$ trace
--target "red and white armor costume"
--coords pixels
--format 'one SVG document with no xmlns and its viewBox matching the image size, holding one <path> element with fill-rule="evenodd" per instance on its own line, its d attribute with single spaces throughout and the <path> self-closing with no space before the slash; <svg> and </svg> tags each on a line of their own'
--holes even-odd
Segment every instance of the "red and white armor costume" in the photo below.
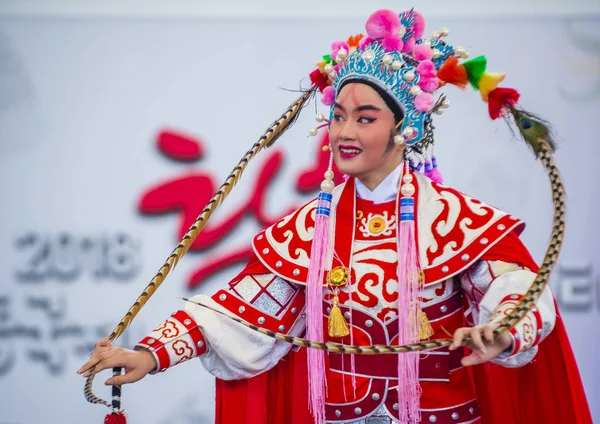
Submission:
<svg viewBox="0 0 600 424">
<path fill-rule="evenodd" d="M 432 338 L 446 338 L 462 326 L 483 324 L 500 319 L 514 306 L 529 287 L 536 274 L 524 266 L 531 260 L 517 237 L 525 225 L 520 220 L 452 189 L 432 182 L 421 174 L 415 172 L 417 191 L 415 203 L 419 259 L 425 278 L 421 306 L 435 332 Z M 397 186 L 401 172 L 401 165 L 372 192 L 352 177 L 334 190 L 330 231 L 333 253 L 328 260 L 329 268 L 342 265 L 350 269 L 350 281 L 339 294 L 340 306 L 353 335 L 333 341 L 363 345 L 395 344 L 397 300 Z M 257 235 L 253 242 L 256 257 L 239 276 L 211 297 L 195 296 L 194 301 L 211 305 L 259 326 L 296 336 L 304 333 L 304 287 L 311 248 L 315 200 Z M 292 346 L 257 333 L 197 305 L 188 302 L 184 311 L 177 312 L 137 345 L 153 351 L 160 371 L 198 355 L 207 370 L 220 379 L 227 380 L 250 378 L 274 367 L 287 355 L 295 355 Z M 397 355 L 354 356 L 354 389 L 351 355 L 328 354 L 326 417 L 328 422 L 361 423 L 397 423 L 395 386 L 397 377 Z M 422 353 L 419 369 L 422 390 L 421 407 L 423 421 L 441 424 L 478 422 L 480 409 L 468 370 L 461 366 L 462 349 L 450 352 L 446 348 Z M 552 294 L 547 288 L 535 309 L 511 331 L 513 348 L 491 362 L 507 367 L 519 367 L 531 361 L 536 354 L 537 346 L 553 329 L 556 314 Z M 501 259 L 519 257 L 518 251 L 529 258 L 521 261 Z M 518 253 L 504 256 L 507 246 L 511 252 L 516 245 Z"/>
</svg>

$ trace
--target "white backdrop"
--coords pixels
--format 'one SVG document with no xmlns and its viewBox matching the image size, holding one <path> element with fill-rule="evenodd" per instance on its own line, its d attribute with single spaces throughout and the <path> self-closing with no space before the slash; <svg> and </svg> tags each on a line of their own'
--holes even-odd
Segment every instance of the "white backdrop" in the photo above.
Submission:
<svg viewBox="0 0 600 424">
<path fill-rule="evenodd" d="M 164 208 L 187 208 L 226 176 L 242 154 L 297 95 L 277 88 L 297 89 L 332 41 L 362 31 L 365 17 L 249 19 L 78 17 L 0 16 L 0 423 L 34 424 L 42 422 L 101 423 L 106 409 L 86 403 L 82 396 L 83 379 L 75 374 L 94 340 L 107 335 L 176 244 L 180 221 L 179 212 L 150 216 L 139 211 L 143 194 L 169 181 L 185 179 L 196 182 L 181 200 L 163 195 Z M 600 420 L 600 380 L 595 354 L 600 348 L 599 240 L 596 159 L 600 154 L 597 136 L 600 131 L 600 39 L 597 33 L 600 18 L 526 17 L 477 18 L 436 17 L 428 21 L 428 31 L 450 27 L 449 42 L 467 47 L 473 55 L 486 54 L 490 70 L 507 72 L 505 84 L 522 92 L 521 104 L 552 121 L 562 143 L 557 157 L 569 194 L 568 232 L 560 262 L 551 284 L 559 300 L 595 418 Z M 437 155 L 448 184 L 525 219 L 529 224 L 523 238 L 537 260 L 543 256 L 551 225 L 550 191 L 544 173 L 523 144 L 513 138 L 503 122 L 491 122 L 477 92 L 449 89 L 451 108 L 436 120 Z M 215 383 L 197 360 L 124 388 L 123 399 L 131 421 L 153 424 L 212 422 Z M 272 151 L 258 157 L 248 168 L 247 174 L 212 222 L 218 232 L 225 219 L 246 206 L 259 173 L 270 172 L 266 162 L 280 160 L 282 168 L 261 199 L 262 215 L 274 218 L 311 197 L 296 190 L 296 177 L 315 162 L 316 141 L 304 136 L 314 122 L 312 105 Z M 229 280 L 241 266 L 228 267 L 191 290 L 187 286 L 192 274 L 216 258 L 244 248 L 262 224 L 250 212 L 203 251 L 189 254 L 141 313 L 122 341 L 129 347 L 183 303 L 176 297 L 198 292 L 210 294 Z M 204 149 L 201 159 L 186 162 L 170 159 L 156 147 L 159 134 L 165 130 L 186 134 Z M 98 377 L 97 392 L 109 398 Z"/>
</svg>

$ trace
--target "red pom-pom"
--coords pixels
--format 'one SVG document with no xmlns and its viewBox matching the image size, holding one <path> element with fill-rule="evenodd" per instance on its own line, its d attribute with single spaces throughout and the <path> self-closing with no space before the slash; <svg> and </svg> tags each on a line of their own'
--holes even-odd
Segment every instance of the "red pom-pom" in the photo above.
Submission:
<svg viewBox="0 0 600 424">
<path fill-rule="evenodd" d="M 325 88 L 329 85 L 329 84 L 327 76 L 320 71 L 320 69 L 315 69 L 314 71 L 310 73 L 310 79 L 312 83 L 312 84 L 317 85 L 317 86 L 322 93 Z"/>
<path fill-rule="evenodd" d="M 468 76 L 466 70 L 466 68 L 458 63 L 458 58 L 451 56 L 441 67 L 438 72 L 438 78 L 443 82 L 455 85 L 461 88 L 465 88 L 468 83 Z"/>
<path fill-rule="evenodd" d="M 517 91 L 511 88 L 506 88 L 498 87 L 489 93 L 488 98 L 488 104 L 490 117 L 494 120 L 498 118 L 504 114 L 506 110 L 506 104 L 514 105 L 519 101 L 520 95 Z"/>
<path fill-rule="evenodd" d="M 104 420 L 104 424 L 127 424 L 127 421 L 125 416 L 124 411 L 120 411 L 120 413 L 118 414 L 113 413 L 106 415 Z"/>
</svg>

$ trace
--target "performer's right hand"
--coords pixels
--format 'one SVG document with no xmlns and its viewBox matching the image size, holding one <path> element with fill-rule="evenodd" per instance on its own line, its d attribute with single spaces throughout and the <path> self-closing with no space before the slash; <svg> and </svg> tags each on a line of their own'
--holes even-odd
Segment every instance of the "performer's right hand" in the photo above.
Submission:
<svg viewBox="0 0 600 424">
<path fill-rule="evenodd" d="M 114 367 L 122 367 L 126 370 L 124 375 L 109 378 L 105 383 L 107 385 L 119 385 L 136 382 L 144 377 L 158 366 L 152 353 L 144 349 L 136 351 L 113 346 L 111 342 L 107 337 L 97 342 L 89 360 L 76 372 L 84 377 L 88 377 L 90 373 L 90 369 L 94 367 L 94 373 L 98 373 L 105 369 L 110 369 Z"/>
</svg>

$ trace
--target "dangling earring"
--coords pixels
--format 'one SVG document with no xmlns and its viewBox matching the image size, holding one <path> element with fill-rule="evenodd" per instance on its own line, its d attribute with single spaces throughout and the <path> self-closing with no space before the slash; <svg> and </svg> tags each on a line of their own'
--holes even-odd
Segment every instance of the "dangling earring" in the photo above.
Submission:
<svg viewBox="0 0 600 424">
<path fill-rule="evenodd" d="M 308 132 L 309 136 L 317 136 L 320 129 L 329 125 L 330 125 L 330 121 L 326 119 L 324 115 L 322 113 L 318 113 L 315 118 L 315 120 L 321 124 L 316 127 L 310 128 Z"/>
<path fill-rule="evenodd" d="M 401 133 L 397 132 L 393 139 L 395 144 L 399 146 L 405 145 L 406 141 L 405 136 Z M 404 120 L 404 118 L 402 118 L 395 126 L 395 130 L 398 131 L 398 129 L 402 124 Z"/>
</svg>

